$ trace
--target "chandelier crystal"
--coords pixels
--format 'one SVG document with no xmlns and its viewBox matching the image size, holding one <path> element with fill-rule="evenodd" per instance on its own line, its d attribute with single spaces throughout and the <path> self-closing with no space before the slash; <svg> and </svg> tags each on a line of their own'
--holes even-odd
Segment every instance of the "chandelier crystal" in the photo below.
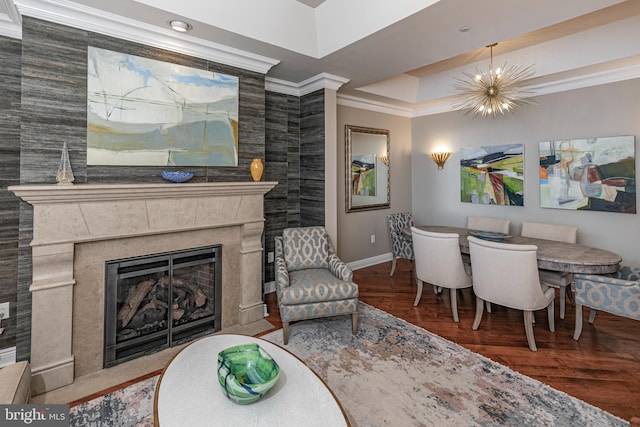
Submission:
<svg viewBox="0 0 640 427">
<path fill-rule="evenodd" d="M 532 77 L 535 73 L 533 65 L 528 67 L 504 65 L 494 70 L 493 65 L 493 48 L 497 43 L 488 46 L 490 50 L 490 69 L 483 73 L 476 68 L 474 74 L 463 72 L 467 79 L 454 77 L 456 81 L 453 85 L 453 89 L 457 91 L 454 101 L 454 107 L 458 109 L 470 109 L 467 113 L 484 117 L 489 116 L 495 117 L 499 114 L 504 114 L 512 110 L 517 106 L 528 104 L 535 104 L 534 100 L 525 96 L 530 96 L 532 92 L 521 87 L 523 81 Z"/>
</svg>

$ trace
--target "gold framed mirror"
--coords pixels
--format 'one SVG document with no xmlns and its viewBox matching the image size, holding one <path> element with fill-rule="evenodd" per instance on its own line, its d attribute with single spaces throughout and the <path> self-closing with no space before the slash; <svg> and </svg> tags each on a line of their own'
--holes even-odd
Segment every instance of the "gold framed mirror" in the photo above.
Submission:
<svg viewBox="0 0 640 427">
<path fill-rule="evenodd" d="M 345 125 L 345 179 L 346 213 L 369 210 L 390 208 L 390 130 Z"/>
</svg>

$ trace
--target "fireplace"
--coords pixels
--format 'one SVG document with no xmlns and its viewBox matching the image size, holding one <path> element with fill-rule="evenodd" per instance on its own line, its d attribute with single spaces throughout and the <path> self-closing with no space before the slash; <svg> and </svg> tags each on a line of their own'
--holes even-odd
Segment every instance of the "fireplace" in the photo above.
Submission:
<svg viewBox="0 0 640 427">
<path fill-rule="evenodd" d="M 105 297 L 104 354 L 103 360 L 105 368 L 160 350 L 187 342 L 193 339 L 221 329 L 221 280 L 222 274 L 221 245 L 212 246 L 116 260 L 106 262 Z"/>
<path fill-rule="evenodd" d="M 264 226 L 264 194 L 276 186 L 276 182 L 217 182 L 185 184 L 103 184 L 11 186 L 7 188 L 33 207 L 32 282 L 29 289 L 32 297 L 31 342 L 32 389 L 34 394 L 40 394 L 74 382 L 74 378 L 103 371 L 105 284 L 105 266 L 107 261 L 219 245 L 223 246 L 221 290 L 221 331 L 237 326 L 248 325 L 264 318 L 262 279 L 262 237 Z"/>
</svg>

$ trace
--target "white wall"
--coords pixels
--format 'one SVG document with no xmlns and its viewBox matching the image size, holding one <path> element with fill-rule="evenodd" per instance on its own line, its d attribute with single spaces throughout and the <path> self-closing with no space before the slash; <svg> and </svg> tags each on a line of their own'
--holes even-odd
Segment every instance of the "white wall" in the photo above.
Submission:
<svg viewBox="0 0 640 427">
<path fill-rule="evenodd" d="M 338 191 L 337 195 L 338 235 L 337 253 L 346 262 L 358 261 L 391 253 L 391 248 L 386 217 L 389 213 L 411 211 L 411 119 L 338 105 L 338 122 L 337 129 L 338 151 Z M 391 176 L 390 209 L 345 213 L 345 126 L 347 125 L 386 129 L 390 130 L 390 148 L 389 161 Z M 376 242 L 372 245 L 369 238 L 373 233 L 376 237 Z"/>
<path fill-rule="evenodd" d="M 538 97 L 538 105 L 522 107 L 511 114 L 493 119 L 465 115 L 461 111 L 412 119 L 412 210 L 417 223 L 424 224 L 465 226 L 468 215 L 490 216 L 511 219 L 511 233 L 519 233 L 521 221 L 532 221 L 574 225 L 578 227 L 578 243 L 610 250 L 622 255 L 624 263 L 640 266 L 640 217 L 636 214 L 629 214 L 540 208 L 538 174 L 539 170 L 538 141 L 626 135 L 634 135 L 637 148 L 640 137 L 640 79 L 626 81 Z M 461 147 L 510 144 L 521 143 L 525 145 L 525 207 L 478 205 L 460 202 L 459 151 Z M 438 170 L 427 154 L 439 145 L 446 145 L 453 153 L 443 170 Z M 636 171 L 637 175 L 640 153 L 636 152 Z"/>
</svg>

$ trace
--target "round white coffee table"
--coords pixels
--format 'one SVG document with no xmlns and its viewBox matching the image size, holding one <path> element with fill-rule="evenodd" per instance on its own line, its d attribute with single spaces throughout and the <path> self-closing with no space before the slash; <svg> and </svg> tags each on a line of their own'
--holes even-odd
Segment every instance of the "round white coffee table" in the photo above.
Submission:
<svg viewBox="0 0 640 427">
<path fill-rule="evenodd" d="M 298 358 L 282 348 L 265 340 L 241 335 L 221 334 L 201 339 L 190 344 L 180 351 L 166 366 L 156 386 L 154 405 L 155 426 L 164 427 L 231 426 L 242 425 L 271 427 L 276 426 L 350 426 L 349 422 L 342 407 L 326 384 Z M 281 368 L 278 383 L 263 397 L 253 404 L 239 405 L 229 400 L 223 393 L 217 377 L 217 360 L 218 352 L 232 346 L 256 342 L 269 353 Z"/>
</svg>

